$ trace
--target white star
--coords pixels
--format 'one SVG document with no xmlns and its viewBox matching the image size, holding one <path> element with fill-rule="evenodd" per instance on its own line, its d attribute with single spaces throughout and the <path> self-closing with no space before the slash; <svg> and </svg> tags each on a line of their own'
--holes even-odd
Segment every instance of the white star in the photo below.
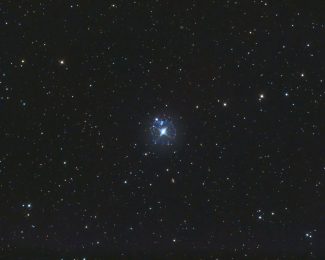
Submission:
<svg viewBox="0 0 325 260">
<path fill-rule="evenodd" d="M 164 128 L 160 129 L 160 136 L 166 135 L 167 133 L 167 128 Z"/>
</svg>

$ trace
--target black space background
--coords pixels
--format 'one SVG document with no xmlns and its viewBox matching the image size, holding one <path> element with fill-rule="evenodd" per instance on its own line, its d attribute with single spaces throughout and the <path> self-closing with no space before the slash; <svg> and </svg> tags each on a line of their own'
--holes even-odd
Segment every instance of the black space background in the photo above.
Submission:
<svg viewBox="0 0 325 260">
<path fill-rule="evenodd" d="M 91 1 L 0 1 L 0 131 L 0 248 L 2 257 L 88 257 L 140 257 L 180 258 L 219 257 L 227 259 L 275 257 L 320 258 L 325 255 L 325 208 L 324 185 L 325 181 L 324 116 L 325 74 L 325 3 L 321 1 Z M 162 115 L 172 118 L 178 133 L 174 145 L 166 147 L 153 144 L 149 130 L 155 117 Z"/>
</svg>

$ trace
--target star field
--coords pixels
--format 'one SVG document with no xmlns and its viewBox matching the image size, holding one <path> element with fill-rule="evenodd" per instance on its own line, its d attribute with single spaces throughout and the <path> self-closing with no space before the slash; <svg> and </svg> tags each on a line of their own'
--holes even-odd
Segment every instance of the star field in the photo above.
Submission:
<svg viewBox="0 0 325 260">
<path fill-rule="evenodd" d="M 1 48 L 0 69 L 0 115 L 1 119 L 0 168 L 0 257 L 6 259 L 73 259 L 113 258 L 210 259 L 323 259 L 325 255 L 325 189 L 324 97 L 325 93 L 325 4 L 321 1 L 267 1 L 261 0 L 161 1 L 76 1 L 17 1 L 8 0 L 0 2 L 0 42 Z"/>
</svg>

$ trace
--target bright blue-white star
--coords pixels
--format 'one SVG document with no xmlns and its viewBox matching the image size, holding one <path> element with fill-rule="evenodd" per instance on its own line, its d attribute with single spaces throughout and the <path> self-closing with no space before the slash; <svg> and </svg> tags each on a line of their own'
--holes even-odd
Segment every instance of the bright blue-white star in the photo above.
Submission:
<svg viewBox="0 0 325 260">
<path fill-rule="evenodd" d="M 154 144 L 168 145 L 172 144 L 176 136 L 176 130 L 171 120 L 166 118 L 160 118 L 156 117 L 151 128 L 151 132 L 153 139 Z"/>
<path fill-rule="evenodd" d="M 167 134 L 167 128 L 163 128 L 159 130 L 160 132 L 160 136 L 162 136 Z"/>
</svg>

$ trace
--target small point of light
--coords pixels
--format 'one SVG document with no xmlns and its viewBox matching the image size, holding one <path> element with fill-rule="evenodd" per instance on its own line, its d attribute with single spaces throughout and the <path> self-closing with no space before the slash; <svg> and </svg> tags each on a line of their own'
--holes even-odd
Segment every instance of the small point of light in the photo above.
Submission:
<svg viewBox="0 0 325 260">
<path fill-rule="evenodd" d="M 227 105 L 226 101 L 225 103 L 224 101 L 223 106 L 226 107 Z"/>
<path fill-rule="evenodd" d="M 59 63 L 62 65 L 66 64 L 64 63 L 66 62 L 62 59 L 58 61 L 60 62 Z"/>
</svg>

